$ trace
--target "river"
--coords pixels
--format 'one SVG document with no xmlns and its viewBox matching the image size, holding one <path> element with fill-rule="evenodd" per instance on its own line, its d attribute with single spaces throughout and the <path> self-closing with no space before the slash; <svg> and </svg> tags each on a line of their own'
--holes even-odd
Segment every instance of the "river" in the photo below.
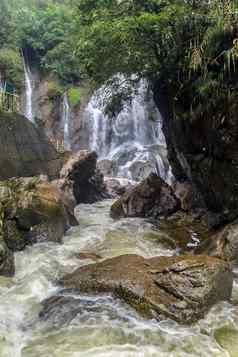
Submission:
<svg viewBox="0 0 238 357">
<path fill-rule="evenodd" d="M 79 260 L 78 252 L 89 252 L 106 258 L 128 253 L 135 253 L 148 257 L 159 255 L 170 255 L 175 253 L 171 243 L 171 237 L 164 229 L 156 231 L 151 222 L 141 219 L 123 219 L 119 221 L 113 221 L 109 216 L 110 200 L 90 205 L 79 205 L 75 211 L 81 225 L 69 230 L 64 239 L 64 244 L 42 243 L 34 246 L 30 246 L 25 250 L 16 254 L 16 274 L 14 278 L 0 278 L 0 357 L 183 357 L 200 356 L 233 357 L 238 356 L 238 288 L 235 282 L 232 303 L 224 302 L 214 307 L 204 319 L 189 327 L 183 326 L 171 321 L 148 321 L 142 318 L 127 305 L 109 296 L 75 296 L 78 302 L 79 312 L 75 318 L 67 323 L 63 323 L 61 317 L 43 321 L 39 317 L 42 300 L 56 293 L 59 289 L 54 282 L 63 275 L 84 264 L 93 263 L 89 260 Z M 234 351 L 231 355 L 221 346 Z"/>
</svg>

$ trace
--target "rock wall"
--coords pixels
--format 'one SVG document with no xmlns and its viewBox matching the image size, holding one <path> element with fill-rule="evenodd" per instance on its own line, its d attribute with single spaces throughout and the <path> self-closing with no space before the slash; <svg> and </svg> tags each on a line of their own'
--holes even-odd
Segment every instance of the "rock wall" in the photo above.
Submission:
<svg viewBox="0 0 238 357">
<path fill-rule="evenodd" d="M 18 114 L 0 113 L 0 180 L 4 180 L 13 177 L 28 177 L 42 174 L 47 175 L 52 179 L 57 177 L 62 164 L 58 154 L 52 145 L 48 141 L 46 136 L 43 130 L 37 127 L 24 117 Z"/>
<path fill-rule="evenodd" d="M 173 105 L 167 88 L 157 84 L 154 89 L 155 100 L 160 109 L 164 118 L 164 129 L 169 149 L 170 160 L 175 175 L 180 181 L 189 180 L 200 194 L 208 210 L 212 212 L 216 217 L 215 222 L 218 225 L 234 219 L 238 216 L 238 187 L 237 183 L 238 167 L 238 136 L 237 105 L 231 111 L 231 115 L 225 115 L 221 118 L 221 112 L 213 113 L 209 116 L 200 117 L 195 120 L 183 119 L 182 113 L 184 109 L 178 106 L 182 104 L 177 102 L 177 107 L 181 110 L 181 114 L 174 115 L 172 111 Z"/>
<path fill-rule="evenodd" d="M 37 69 L 32 68 L 33 88 L 33 109 L 36 120 L 38 126 L 42 126 L 47 136 L 55 140 L 64 141 L 63 107 L 63 99 L 64 93 L 67 89 L 55 78 L 48 76 L 42 76 Z M 76 151 L 89 148 L 89 138 L 88 129 L 85 125 L 85 120 L 83 120 L 84 110 L 88 103 L 89 98 L 87 86 L 74 86 L 81 92 L 79 104 L 73 105 L 69 100 L 70 112 L 70 122 L 69 133 L 71 145 L 71 150 Z M 24 108 L 25 98 L 24 91 L 22 94 L 22 105 Z"/>
</svg>

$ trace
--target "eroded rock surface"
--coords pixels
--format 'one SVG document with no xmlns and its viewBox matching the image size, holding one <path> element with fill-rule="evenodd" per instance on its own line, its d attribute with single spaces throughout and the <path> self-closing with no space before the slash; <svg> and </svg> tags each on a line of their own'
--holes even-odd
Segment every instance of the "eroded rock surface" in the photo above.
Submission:
<svg viewBox="0 0 238 357">
<path fill-rule="evenodd" d="M 156 257 L 148 259 L 135 255 L 124 255 L 97 263 L 81 267 L 72 273 L 64 276 L 60 282 L 64 289 L 70 290 L 72 289 L 81 293 L 112 293 L 129 304 L 145 317 L 154 317 L 160 320 L 166 318 L 170 318 L 183 323 L 191 323 L 203 317 L 212 305 L 222 300 L 226 300 L 230 298 L 232 290 L 232 274 L 230 265 L 222 260 L 216 258 L 205 256 Z M 50 308 L 47 303 L 44 308 Z"/>
<path fill-rule="evenodd" d="M 173 192 L 172 188 L 165 183 L 160 177 L 152 173 L 148 178 L 143 181 L 138 185 L 129 190 L 118 200 L 112 205 L 111 210 L 111 215 L 113 218 L 130 217 L 153 217 L 166 216 L 171 214 L 179 210 L 180 206 L 180 202 Z"/>
</svg>

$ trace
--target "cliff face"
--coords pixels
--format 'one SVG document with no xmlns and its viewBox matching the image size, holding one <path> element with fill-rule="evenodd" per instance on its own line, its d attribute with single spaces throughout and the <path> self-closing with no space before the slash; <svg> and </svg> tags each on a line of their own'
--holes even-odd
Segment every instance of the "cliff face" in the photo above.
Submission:
<svg viewBox="0 0 238 357">
<path fill-rule="evenodd" d="M 174 115 L 171 110 L 172 106 L 168 92 L 165 87 L 159 86 L 155 88 L 155 100 L 164 118 L 164 128 L 169 148 L 170 161 L 173 167 L 174 174 L 181 180 L 187 179 L 190 180 L 201 194 L 208 210 L 216 214 L 218 219 L 218 223 L 234 220 L 238 215 L 238 185 L 237 181 L 238 173 L 238 110 L 236 102 L 229 110 L 229 114 L 224 110 L 223 116 L 220 108 L 208 114 L 193 120 L 184 119 L 178 115 Z"/>
<path fill-rule="evenodd" d="M 67 88 L 62 86 L 59 81 L 49 76 L 41 76 L 37 68 L 32 69 L 33 84 L 33 108 L 34 114 L 37 119 L 37 124 L 43 127 L 47 137 L 53 138 L 55 140 L 64 141 L 64 132 L 63 111 L 64 113 L 63 101 L 64 93 Z M 76 151 L 88 148 L 89 135 L 83 119 L 85 107 L 87 106 L 90 96 L 88 93 L 88 88 L 83 86 L 75 86 L 74 88 L 80 92 L 80 101 L 76 104 L 70 102 L 70 97 L 68 94 L 69 114 L 70 118 L 69 123 L 69 137 L 71 144 L 71 150 Z M 23 99 L 22 102 L 24 107 L 24 99 L 25 95 L 23 91 L 22 95 Z"/>
<path fill-rule="evenodd" d="M 34 126 L 31 122 L 21 115 L 13 114 L 0 113 L 0 180 L 4 180 L 13 177 L 28 177 L 43 174 L 47 175 L 51 178 L 56 178 L 61 166 L 61 161 L 54 147 L 49 143 L 47 138 L 42 130 Z"/>
</svg>

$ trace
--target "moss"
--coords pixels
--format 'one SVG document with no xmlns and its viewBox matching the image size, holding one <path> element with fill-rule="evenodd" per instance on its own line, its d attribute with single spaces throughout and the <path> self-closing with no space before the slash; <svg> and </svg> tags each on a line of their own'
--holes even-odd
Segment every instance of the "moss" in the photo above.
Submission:
<svg viewBox="0 0 238 357">
<path fill-rule="evenodd" d="M 22 60 L 19 52 L 15 50 L 6 48 L 2 48 L 0 51 L 0 71 L 2 75 L 6 78 L 8 82 L 12 83 L 19 90 L 22 86 L 24 75 Z"/>
<path fill-rule="evenodd" d="M 62 96 L 64 91 L 63 88 L 57 81 L 52 80 L 48 82 L 48 86 L 47 95 L 48 96 L 50 100 L 54 100 Z"/>
<path fill-rule="evenodd" d="M 70 106 L 73 107 L 80 105 L 81 101 L 82 93 L 80 88 L 76 87 L 72 87 L 68 89 L 68 98 Z"/>
</svg>

